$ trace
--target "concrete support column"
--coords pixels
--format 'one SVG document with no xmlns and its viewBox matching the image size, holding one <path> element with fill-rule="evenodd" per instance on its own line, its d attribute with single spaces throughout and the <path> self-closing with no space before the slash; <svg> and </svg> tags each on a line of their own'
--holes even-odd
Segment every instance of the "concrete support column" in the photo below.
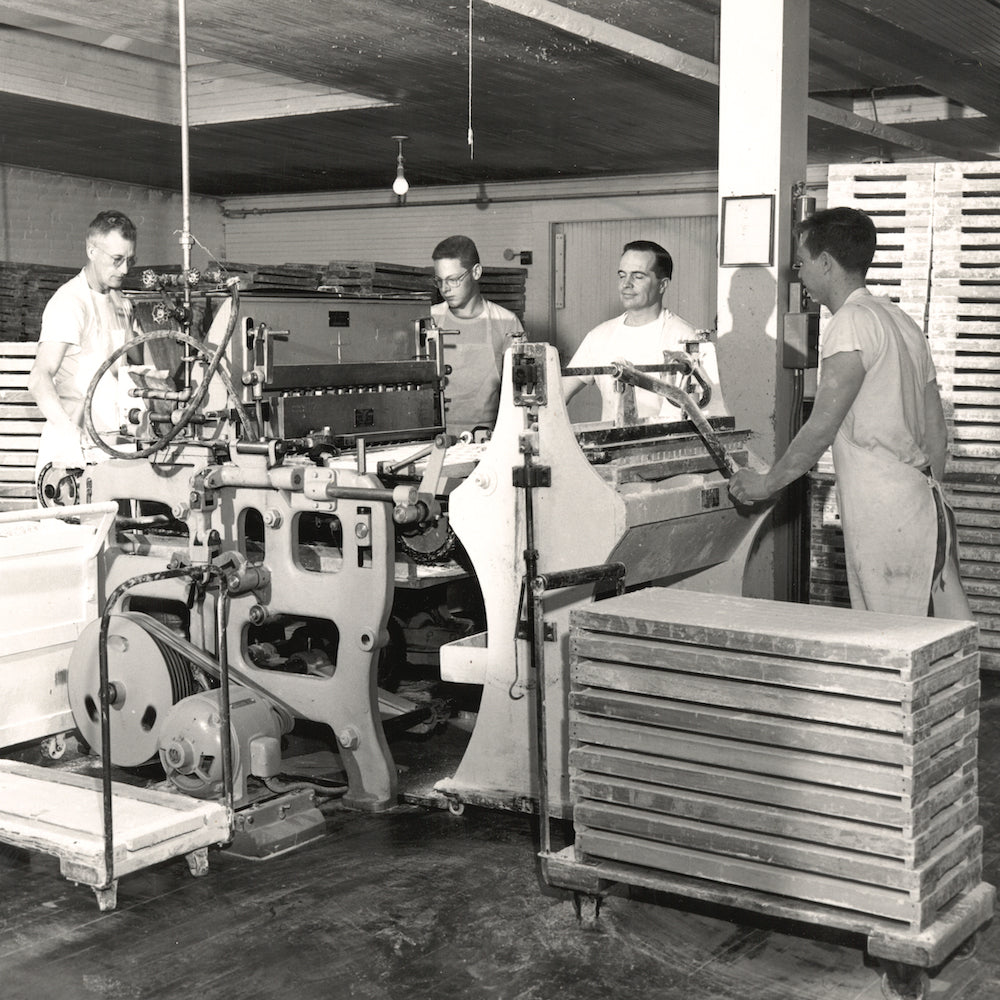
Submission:
<svg viewBox="0 0 1000 1000">
<path fill-rule="evenodd" d="M 769 266 L 720 267 L 718 282 L 719 355 L 726 399 L 740 426 L 754 430 L 753 449 L 768 463 L 784 450 L 790 438 L 795 375 L 782 366 L 782 320 L 787 310 L 792 258 L 793 191 L 796 183 L 806 179 L 809 42 L 809 0 L 722 0 L 720 38 L 719 219 L 722 224 L 724 199 L 760 195 L 774 195 L 774 258 Z M 789 522 L 789 502 L 784 497 L 747 577 L 747 592 L 753 596 L 790 599 L 792 572 L 790 556 L 798 526 Z"/>
</svg>

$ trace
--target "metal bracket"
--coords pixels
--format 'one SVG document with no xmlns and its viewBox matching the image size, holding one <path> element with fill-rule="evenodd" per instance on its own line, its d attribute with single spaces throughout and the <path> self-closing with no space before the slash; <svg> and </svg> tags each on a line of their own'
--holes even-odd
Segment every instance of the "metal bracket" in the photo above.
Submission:
<svg viewBox="0 0 1000 1000">
<path fill-rule="evenodd" d="M 544 641 L 551 642 L 557 641 L 558 636 L 555 623 L 547 620 L 543 621 L 543 635 Z M 516 639 L 530 639 L 528 621 L 522 620 L 518 622 L 515 632 Z"/>
<path fill-rule="evenodd" d="M 511 354 L 511 374 L 514 393 L 513 400 L 515 405 L 523 407 L 544 406 L 547 402 L 547 389 L 545 365 L 545 344 L 522 344 Z"/>
<path fill-rule="evenodd" d="M 527 470 L 521 466 L 517 466 L 512 469 L 512 483 L 515 488 L 542 488 L 551 486 L 551 467 L 533 465 Z"/>
</svg>

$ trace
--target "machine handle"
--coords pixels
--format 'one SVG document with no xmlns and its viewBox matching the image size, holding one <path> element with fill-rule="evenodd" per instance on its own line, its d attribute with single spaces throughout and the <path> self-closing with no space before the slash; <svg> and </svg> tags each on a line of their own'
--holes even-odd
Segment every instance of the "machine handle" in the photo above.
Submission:
<svg viewBox="0 0 1000 1000">
<path fill-rule="evenodd" d="M 618 595 L 623 592 L 626 567 L 623 563 L 614 562 L 540 574 L 534 577 L 531 582 L 533 593 L 538 597 L 546 592 L 575 586 L 599 582 L 610 579 L 615 582 Z"/>
<path fill-rule="evenodd" d="M 663 396 L 679 407 L 694 426 L 710 454 L 716 462 L 723 476 L 727 479 L 731 478 L 739 469 L 734 460 L 728 455 L 715 432 L 695 401 L 686 393 L 671 384 L 647 374 L 624 361 L 617 361 L 612 366 L 612 373 L 617 380 L 631 384 Z"/>
</svg>

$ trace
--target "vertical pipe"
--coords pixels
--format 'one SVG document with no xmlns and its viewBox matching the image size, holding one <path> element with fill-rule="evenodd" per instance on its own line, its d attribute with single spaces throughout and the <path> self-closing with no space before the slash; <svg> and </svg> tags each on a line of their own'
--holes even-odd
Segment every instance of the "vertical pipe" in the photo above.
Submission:
<svg viewBox="0 0 1000 1000">
<path fill-rule="evenodd" d="M 216 608 L 217 651 L 219 663 L 220 685 L 220 736 L 224 797 L 231 837 L 234 829 L 234 782 L 228 652 L 227 627 L 229 600 L 229 593 L 223 573 L 218 576 L 219 591 Z"/>
<path fill-rule="evenodd" d="M 527 604 L 526 620 L 531 663 L 534 674 L 536 753 L 539 824 L 541 853 L 548 854 L 551 848 L 548 802 L 548 785 L 544 703 L 545 691 L 544 650 L 544 608 L 541 595 L 535 588 L 535 580 L 538 574 L 538 553 L 535 546 L 534 503 L 533 491 L 534 471 L 530 446 L 524 452 L 525 525 L 524 576 Z"/>
<path fill-rule="evenodd" d="M 110 715 L 109 671 L 107 642 L 113 604 L 109 602 L 102 615 L 98 641 L 101 754 L 102 805 L 103 821 L 102 825 L 105 873 L 104 889 L 114 885 L 114 848 L 112 780 L 111 776 Z"/>
<path fill-rule="evenodd" d="M 186 21 L 186 0 L 178 0 L 178 34 L 180 79 L 182 206 L 182 229 L 179 241 L 181 245 L 184 295 L 184 334 L 190 333 L 191 295 L 189 279 L 191 260 L 192 236 L 190 230 L 190 173 L 188 80 Z M 188 389 L 191 384 L 193 357 L 185 361 L 183 373 L 183 386 Z"/>
</svg>

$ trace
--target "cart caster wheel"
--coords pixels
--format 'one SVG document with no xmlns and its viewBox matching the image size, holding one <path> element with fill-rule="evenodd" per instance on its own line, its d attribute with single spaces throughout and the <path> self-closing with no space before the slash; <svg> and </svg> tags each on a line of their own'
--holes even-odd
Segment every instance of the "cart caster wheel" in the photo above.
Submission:
<svg viewBox="0 0 1000 1000">
<path fill-rule="evenodd" d="M 201 877 L 207 874 L 209 870 L 209 865 L 208 852 L 207 848 L 202 848 L 189 853 L 185 857 L 191 875 L 195 877 Z"/>
<path fill-rule="evenodd" d="M 974 932 L 957 948 L 952 957 L 956 961 L 964 961 L 973 957 L 978 952 L 979 936 L 978 932 Z"/>
<path fill-rule="evenodd" d="M 117 901 L 117 880 L 114 880 L 109 887 L 101 888 L 94 887 L 94 890 L 100 912 L 108 912 L 116 909 Z"/>
<path fill-rule="evenodd" d="M 451 815 L 460 816 L 464 814 L 465 808 L 465 803 L 457 799 L 449 799 L 448 804 L 448 810 Z"/>
<path fill-rule="evenodd" d="M 886 1000 L 924 1000 L 929 994 L 929 975 L 925 969 L 908 966 L 899 966 L 897 970 L 891 971 L 887 970 L 883 972 L 881 983 L 881 991 Z"/>
<path fill-rule="evenodd" d="M 66 750 L 66 745 L 65 734 L 57 734 L 44 739 L 40 742 L 40 749 L 43 756 L 48 759 L 55 760 L 62 758 Z"/>
<path fill-rule="evenodd" d="M 579 892 L 575 892 L 573 897 L 574 909 L 578 920 L 581 926 L 586 929 L 595 929 L 598 925 L 601 903 L 601 897 Z"/>
</svg>

